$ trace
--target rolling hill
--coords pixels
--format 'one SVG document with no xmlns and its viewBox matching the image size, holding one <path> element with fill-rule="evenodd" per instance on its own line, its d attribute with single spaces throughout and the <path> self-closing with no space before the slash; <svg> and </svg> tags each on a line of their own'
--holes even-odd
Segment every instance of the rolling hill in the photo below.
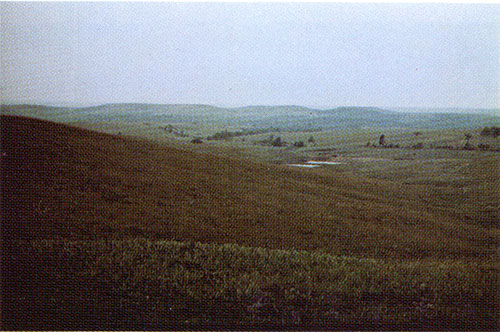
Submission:
<svg viewBox="0 0 500 332">
<path fill-rule="evenodd" d="M 439 209 L 440 202 L 431 203 L 419 197 L 426 197 L 425 188 L 407 187 L 392 183 L 358 178 L 343 178 L 303 172 L 282 167 L 187 151 L 148 142 L 107 135 L 43 121 L 16 117 L 2 117 L 2 167 L 5 211 L 23 215 L 14 220 L 26 225 L 26 238 L 51 238 L 58 236 L 73 238 L 107 236 L 106 232 L 122 234 L 135 233 L 177 240 L 199 240 L 223 243 L 227 242 L 276 248 L 321 249 L 337 254 L 353 254 L 371 257 L 381 254 L 398 257 L 470 255 L 484 255 L 494 244 L 493 232 L 461 221 L 461 216 Z"/>
<path fill-rule="evenodd" d="M 291 105 L 279 106 L 251 106 L 235 108 L 226 108 L 203 105 L 186 104 L 181 105 L 139 104 L 107 104 L 98 106 L 82 108 L 70 108 L 33 105 L 2 105 L 2 114 L 33 117 L 56 122 L 69 123 L 84 122 L 88 123 L 103 122 L 160 122 L 183 123 L 203 123 L 207 125 L 223 125 L 259 128 L 278 128 L 282 130 L 308 130 L 350 128 L 460 128 L 473 126 L 478 127 L 500 125 L 500 117 L 486 114 L 449 113 L 430 113 L 398 112 L 372 107 L 341 107 L 323 110 Z"/>
<path fill-rule="evenodd" d="M 473 221 L 465 223 L 460 213 L 441 209 L 445 201 L 437 197 L 430 200 L 426 186 L 412 187 L 386 181 L 309 172 L 177 148 L 147 141 L 114 136 L 41 120 L 12 116 L 1 116 L 2 257 L 2 329 L 35 329 L 49 326 L 60 329 L 103 328 L 153 328 L 221 327 L 221 316 L 229 325 L 242 321 L 242 327 L 374 327 L 376 322 L 391 322 L 395 328 L 435 326 L 445 319 L 452 326 L 459 326 L 465 319 L 491 329 L 497 321 L 495 308 L 498 267 L 493 264 L 497 254 L 498 227 L 486 228 Z M 367 316 L 361 325 L 352 325 L 353 318 Z"/>
</svg>

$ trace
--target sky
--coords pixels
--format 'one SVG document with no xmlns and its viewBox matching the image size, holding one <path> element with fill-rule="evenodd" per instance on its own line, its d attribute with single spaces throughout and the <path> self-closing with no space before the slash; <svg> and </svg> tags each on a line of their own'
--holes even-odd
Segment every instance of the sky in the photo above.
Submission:
<svg viewBox="0 0 500 332">
<path fill-rule="evenodd" d="M 209 104 L 218 106 L 277 105 L 290 104 L 317 107 L 344 106 L 500 108 L 500 4 L 294 3 L 193 3 L 109 2 L 105 3 L 63 2 L 12 3 L 0 2 L 1 77 L 0 94 L 2 103 L 28 103 L 89 105 L 120 102 Z"/>
</svg>

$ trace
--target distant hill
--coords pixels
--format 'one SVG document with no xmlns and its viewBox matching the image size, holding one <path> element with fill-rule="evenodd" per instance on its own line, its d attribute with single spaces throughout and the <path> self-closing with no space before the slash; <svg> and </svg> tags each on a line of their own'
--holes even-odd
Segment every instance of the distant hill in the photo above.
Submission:
<svg viewBox="0 0 500 332">
<path fill-rule="evenodd" d="M 2 105 L 2 114 L 9 115 L 18 115 L 65 123 L 84 122 L 105 122 L 109 121 L 132 122 L 165 122 L 188 123 L 221 124 L 261 128 L 267 128 L 271 127 L 286 130 L 328 129 L 339 128 L 458 128 L 491 126 L 500 125 L 500 116 L 475 113 L 453 113 L 399 112 L 373 107 L 340 107 L 332 109 L 321 110 L 292 105 L 274 106 L 250 106 L 235 108 L 224 108 L 207 105 L 185 104 L 162 105 L 158 104 L 107 104 L 98 106 L 81 108 L 55 107 L 32 105 Z"/>
</svg>

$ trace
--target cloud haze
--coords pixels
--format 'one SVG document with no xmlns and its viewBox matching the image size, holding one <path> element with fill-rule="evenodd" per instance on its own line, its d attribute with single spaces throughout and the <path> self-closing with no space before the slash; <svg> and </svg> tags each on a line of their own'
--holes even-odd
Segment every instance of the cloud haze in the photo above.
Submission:
<svg viewBox="0 0 500 332">
<path fill-rule="evenodd" d="M 491 108 L 500 106 L 500 6 L 463 4 L 403 4 L 193 3 L 9 3 L 1 2 L 1 93 L 3 102 L 73 103 L 90 104 L 117 102 L 178 103 L 202 103 L 226 106 L 265 104 L 292 104 L 316 106 L 361 105 L 412 107 L 476 107 Z"/>
</svg>

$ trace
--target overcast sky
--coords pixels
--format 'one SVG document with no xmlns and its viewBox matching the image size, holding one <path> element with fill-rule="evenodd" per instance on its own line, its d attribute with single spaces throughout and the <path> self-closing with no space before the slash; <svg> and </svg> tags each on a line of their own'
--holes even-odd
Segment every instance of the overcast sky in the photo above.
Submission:
<svg viewBox="0 0 500 332">
<path fill-rule="evenodd" d="M 347 105 L 366 105 L 392 107 L 465 107 L 496 108 L 500 106 L 500 5 L 446 4 L 424 4 L 242 3 L 15 3 L 1 2 L 1 97 L 3 102 L 18 102 L 96 104 L 119 102 L 173 103 L 201 103 L 224 106 L 293 104 L 319 107 Z"/>
</svg>

